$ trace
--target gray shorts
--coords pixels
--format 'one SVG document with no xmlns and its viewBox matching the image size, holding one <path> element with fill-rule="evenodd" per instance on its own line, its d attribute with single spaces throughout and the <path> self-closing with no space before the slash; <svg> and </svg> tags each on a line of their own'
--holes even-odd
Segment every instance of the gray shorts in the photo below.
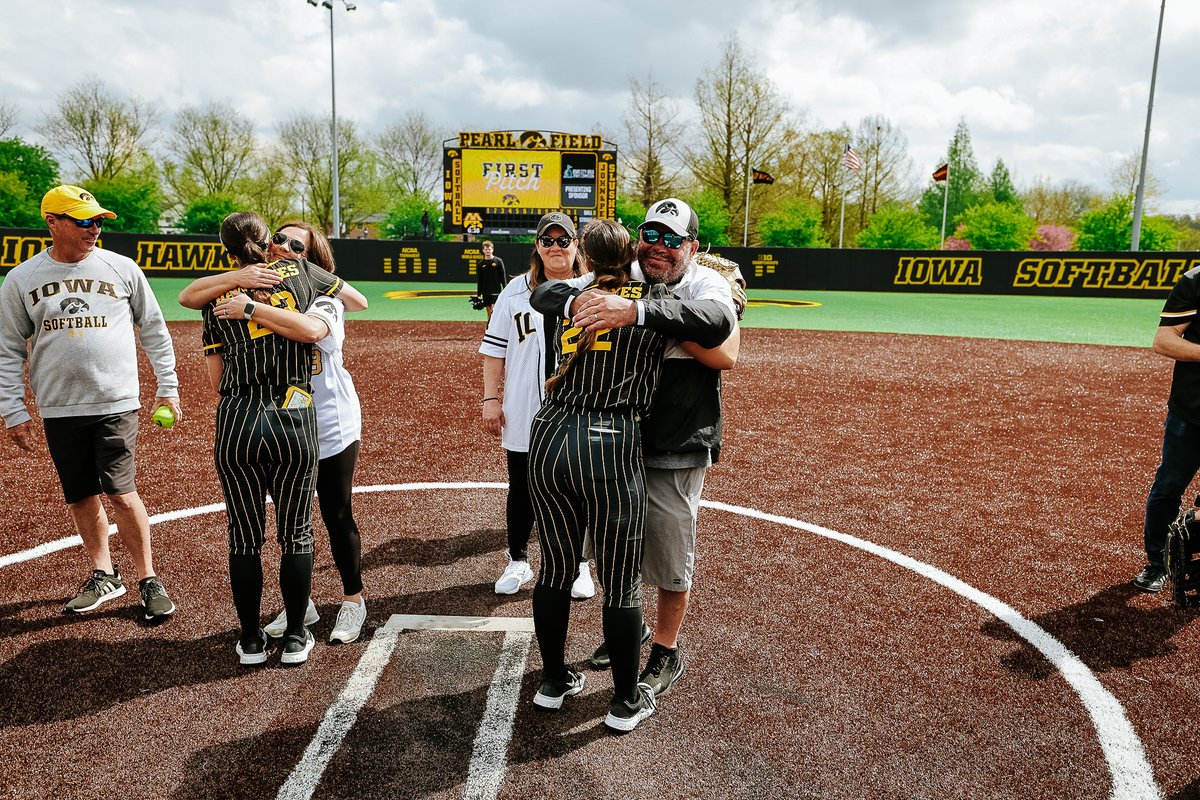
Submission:
<svg viewBox="0 0 1200 800">
<path fill-rule="evenodd" d="M 116 414 L 42 419 L 50 455 L 58 473 L 66 502 L 74 504 L 102 492 L 111 495 L 125 494 L 136 491 L 135 478 L 135 454 L 138 425 L 138 410 Z"/>
<path fill-rule="evenodd" d="M 661 469 L 646 467 L 647 514 L 642 565 L 642 582 L 671 591 L 687 591 L 691 588 L 695 563 L 696 537 L 696 520 L 707 467 L 695 467 L 675 469 Z"/>
</svg>

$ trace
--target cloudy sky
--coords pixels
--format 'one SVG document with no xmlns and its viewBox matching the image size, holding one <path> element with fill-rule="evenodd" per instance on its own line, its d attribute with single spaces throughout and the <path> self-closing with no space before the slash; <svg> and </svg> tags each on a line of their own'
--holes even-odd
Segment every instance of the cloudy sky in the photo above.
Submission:
<svg viewBox="0 0 1200 800">
<path fill-rule="evenodd" d="M 493 0 L 360 0 L 349 14 L 338 2 L 335 25 L 338 113 L 375 133 L 411 110 L 421 110 L 449 136 L 460 130 L 532 129 L 606 133 L 619 144 L 630 79 L 650 75 L 691 114 L 696 78 L 718 58 L 723 39 L 734 32 L 793 107 L 820 127 L 853 126 L 866 115 L 883 114 L 908 138 L 915 187 L 938 165 L 959 118 L 967 120 L 979 165 L 986 171 L 1002 157 L 1021 188 L 1038 178 L 1078 180 L 1108 191 L 1112 167 L 1142 146 L 1160 0 L 709 0 L 523 4 Z M 271 136 L 277 122 L 305 108 L 324 115 L 329 109 L 329 13 L 298 0 L 5 0 L 0 9 L 0 100 L 18 107 L 18 134 L 36 140 L 35 128 L 61 91 L 90 75 L 156 104 L 167 121 L 179 108 L 214 100 L 231 103 L 256 119 L 263 136 Z M 1168 0 L 1154 109 L 1149 166 L 1165 186 L 1156 211 L 1200 214 L 1200 5 L 1195 0 Z"/>
</svg>

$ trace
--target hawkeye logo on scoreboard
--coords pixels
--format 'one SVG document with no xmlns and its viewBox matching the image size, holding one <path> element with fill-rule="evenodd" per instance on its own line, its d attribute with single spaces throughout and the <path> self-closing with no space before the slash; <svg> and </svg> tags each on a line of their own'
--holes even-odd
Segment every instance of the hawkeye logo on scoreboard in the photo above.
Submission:
<svg viewBox="0 0 1200 800">
<path fill-rule="evenodd" d="M 463 225 L 468 233 L 478 233 L 482 230 L 483 222 L 481 214 L 472 212 L 466 213 L 463 217 Z"/>
</svg>

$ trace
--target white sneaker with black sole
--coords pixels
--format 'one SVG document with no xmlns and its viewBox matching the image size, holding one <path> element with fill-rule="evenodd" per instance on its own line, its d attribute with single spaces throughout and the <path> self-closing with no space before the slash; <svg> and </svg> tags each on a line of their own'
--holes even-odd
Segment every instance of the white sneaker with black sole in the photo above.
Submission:
<svg viewBox="0 0 1200 800">
<path fill-rule="evenodd" d="M 367 612 L 365 600 L 360 598 L 360 602 L 348 601 L 343 601 L 340 608 L 332 631 L 329 638 L 329 642 L 347 644 L 353 642 L 359 638 L 362 627 L 366 620 Z"/>
<path fill-rule="evenodd" d="M 283 636 L 286 631 L 287 625 L 287 615 L 285 609 L 271 622 L 266 625 L 263 629 L 268 636 L 272 638 L 279 638 Z M 320 618 L 314 603 L 310 598 L 306 611 L 304 622 L 305 626 L 310 626 L 318 622 Z"/>
</svg>

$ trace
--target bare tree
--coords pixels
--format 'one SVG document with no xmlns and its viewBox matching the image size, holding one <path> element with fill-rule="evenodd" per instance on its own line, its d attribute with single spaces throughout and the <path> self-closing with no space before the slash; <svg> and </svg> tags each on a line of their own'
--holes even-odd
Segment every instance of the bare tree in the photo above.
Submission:
<svg viewBox="0 0 1200 800">
<path fill-rule="evenodd" d="M 1141 159 L 1141 153 L 1140 149 L 1131 153 L 1114 166 L 1110 172 L 1110 185 L 1115 195 L 1126 195 L 1132 198 L 1136 192 Z M 1164 189 L 1163 182 L 1148 166 L 1145 181 L 1145 198 L 1150 199 L 1160 197 Z"/>
<path fill-rule="evenodd" d="M 233 195 L 236 182 L 245 175 L 253 162 L 257 146 L 253 131 L 253 123 L 231 106 L 212 103 L 202 108 L 185 108 L 177 115 L 167 149 L 172 158 L 163 165 L 164 176 L 177 201 L 184 205 L 199 196 L 212 195 Z"/>
<path fill-rule="evenodd" d="M 626 145 L 623 159 L 630 196 L 646 208 L 656 200 L 674 194 L 680 170 L 677 160 L 672 157 L 681 143 L 683 124 L 679 117 L 678 103 L 648 74 L 644 85 L 634 78 L 630 82 L 630 100 L 623 120 L 626 138 Z"/>
<path fill-rule="evenodd" d="M 397 188 L 399 194 L 431 197 L 440 184 L 442 176 L 442 138 L 422 112 L 410 111 L 398 122 L 390 126 L 378 137 L 377 144 L 381 169 L 385 179 Z"/>
<path fill-rule="evenodd" d="M 865 228 L 868 218 L 884 204 L 902 197 L 911 178 L 912 162 L 907 153 L 907 139 L 887 118 L 880 115 L 867 116 L 860 121 L 852 143 L 863 164 L 854 177 L 859 201 L 858 206 L 859 229 Z"/>
<path fill-rule="evenodd" d="M 16 106 L 6 101 L 0 100 L 0 139 L 5 139 L 15 132 L 16 125 L 18 117 Z"/>
<path fill-rule="evenodd" d="M 158 121 L 158 114 L 152 105 L 133 97 L 123 99 L 109 91 L 102 81 L 93 77 L 66 91 L 58 98 L 56 109 L 48 115 L 38 130 L 52 148 L 62 154 L 76 166 L 84 179 L 111 179 L 142 165 L 147 148 L 151 141 L 150 133 Z"/>
<path fill-rule="evenodd" d="M 279 135 L 281 154 L 303 199 L 306 216 L 336 237 L 342 232 L 332 232 L 332 139 L 329 118 L 323 119 L 306 114 L 300 114 L 280 124 Z M 343 118 L 338 121 L 339 198 L 342 205 L 340 217 L 345 226 L 349 226 L 385 209 L 387 204 L 377 173 L 377 159 L 359 135 L 353 122 Z"/>
<path fill-rule="evenodd" d="M 737 215 L 748 160 L 752 166 L 768 164 L 778 156 L 788 125 L 788 107 L 769 78 L 758 72 L 736 36 L 732 36 L 726 40 L 719 62 L 706 70 L 695 86 L 695 100 L 700 112 L 700 143 L 687 153 L 688 165 L 701 184 L 718 192 L 731 215 Z"/>
<path fill-rule="evenodd" d="M 1102 202 L 1101 194 L 1094 188 L 1076 181 L 1068 180 L 1055 185 L 1045 178 L 1038 178 L 1030 188 L 1020 195 L 1026 214 L 1034 219 L 1038 224 L 1071 225 L 1075 224 L 1081 215 Z"/>
<path fill-rule="evenodd" d="M 778 166 L 777 184 L 773 187 L 779 199 L 812 199 L 821 209 L 823 227 L 830 241 L 837 241 L 842 197 L 854 177 L 841 166 L 846 144 L 852 134 L 849 127 L 844 125 L 835 130 L 805 132 L 789 130 L 791 145 L 786 148 Z"/>
</svg>

